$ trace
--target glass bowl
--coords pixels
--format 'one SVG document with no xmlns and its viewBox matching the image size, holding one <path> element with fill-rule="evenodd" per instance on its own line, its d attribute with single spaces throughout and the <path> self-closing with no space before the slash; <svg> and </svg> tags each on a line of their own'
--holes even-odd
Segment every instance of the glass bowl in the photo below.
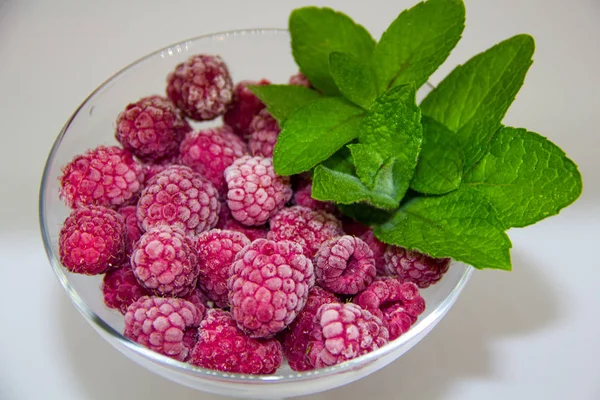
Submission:
<svg viewBox="0 0 600 400">
<path fill-rule="evenodd" d="M 60 169 L 76 155 L 99 145 L 115 145 L 114 133 L 116 116 L 127 104 L 147 95 L 165 93 L 165 77 L 176 65 L 196 53 L 218 54 L 226 61 L 235 82 L 247 79 L 257 80 L 264 77 L 275 83 L 287 83 L 288 77 L 298 71 L 291 54 L 287 30 L 258 29 L 226 32 L 204 36 L 182 42 L 152 53 L 128 66 L 103 83 L 80 105 L 59 134 L 50 152 L 44 171 L 40 190 L 39 213 L 42 236 L 51 267 L 76 307 L 95 330 L 119 351 L 140 365 L 164 377 L 190 387 L 217 394 L 241 397 L 268 399 L 311 394 L 347 384 L 370 374 L 389 364 L 407 351 L 429 333 L 453 305 L 471 275 L 472 267 L 459 263 L 453 263 L 441 282 L 421 292 L 427 303 L 427 309 L 407 333 L 384 347 L 361 357 L 329 368 L 301 373 L 294 372 L 286 365 L 282 366 L 275 375 L 259 376 L 225 373 L 200 368 L 162 356 L 131 341 L 123 336 L 123 315 L 104 306 L 100 288 L 102 276 L 86 276 L 68 273 L 60 264 L 57 244 L 60 227 L 70 211 L 58 197 Z"/>
</svg>

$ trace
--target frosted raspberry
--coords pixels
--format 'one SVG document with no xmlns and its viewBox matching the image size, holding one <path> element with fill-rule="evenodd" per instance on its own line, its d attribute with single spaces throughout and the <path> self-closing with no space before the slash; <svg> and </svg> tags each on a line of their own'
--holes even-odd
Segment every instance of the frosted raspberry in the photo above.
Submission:
<svg viewBox="0 0 600 400">
<path fill-rule="evenodd" d="M 370 227 L 344 215 L 341 219 L 344 232 L 348 235 L 352 235 L 354 236 L 361 237 L 365 233 L 371 229 Z"/>
<path fill-rule="evenodd" d="M 177 226 L 183 229 L 188 234 L 196 234 L 212 228 L 216 225 L 220 206 L 217 191 L 212 184 L 190 169 L 183 166 L 172 166 L 152 178 L 142 193 L 137 205 L 137 217 L 142 229 L 147 230 L 152 227 L 164 224 Z"/>
<path fill-rule="evenodd" d="M 231 108 L 227 111 L 223 117 L 224 122 L 234 130 L 239 136 L 244 137 L 248 135 L 248 129 L 252 120 L 265 106 L 260 100 L 248 87 L 250 85 L 260 86 L 270 84 L 269 80 L 263 79 L 259 82 L 249 81 L 242 81 L 237 84 L 234 91 L 233 102 Z"/>
<path fill-rule="evenodd" d="M 86 205 L 117 206 L 123 204 L 132 198 L 141 190 L 144 177 L 142 167 L 133 158 L 131 152 L 112 146 L 108 147 L 100 146 L 76 157 L 62 169 L 60 196 L 69 207 L 74 208 Z"/>
<path fill-rule="evenodd" d="M 317 252 L 314 259 L 315 265 L 315 272 L 319 285 L 335 293 L 341 294 L 352 295 L 364 290 L 374 280 L 376 273 L 375 264 L 372 251 L 366 243 L 360 239 L 353 236 L 346 235 L 337 238 L 331 239 L 323 243 Z"/>
<path fill-rule="evenodd" d="M 245 335 L 237 326 L 229 312 L 218 309 L 212 309 L 207 312 L 206 318 L 200 324 L 198 341 L 192 352 L 189 362 L 200 367 L 227 372 L 249 374 L 272 374 L 278 369 L 282 361 L 282 354 L 281 345 L 275 339 L 265 340 L 253 339 Z"/>
<path fill-rule="evenodd" d="M 180 165 L 181 161 L 179 153 L 171 157 L 163 158 L 159 160 L 154 160 L 143 164 L 143 169 L 145 176 L 145 185 L 147 186 L 154 176 L 155 176 L 162 172 L 166 169 L 176 165 Z"/>
<path fill-rule="evenodd" d="M 193 241 L 180 230 L 167 225 L 162 225 L 150 229 L 142 236 L 135 246 L 131 258 L 131 264 L 135 275 L 140 283 L 149 290 L 157 295 L 172 296 L 185 296 L 191 292 L 195 286 L 199 272 L 196 253 Z"/>
<path fill-rule="evenodd" d="M 141 159 L 148 159 L 155 160 L 178 153 L 179 144 L 187 132 L 192 130 L 173 103 L 169 99 L 159 96 L 142 97 L 138 102 L 127 105 L 125 110 L 117 117 L 116 138 L 123 146 Z"/>
<path fill-rule="evenodd" d="M 204 313 L 204 309 L 205 310 L 211 306 L 211 301 L 202 290 L 196 287 L 186 296 L 183 297 L 184 300 L 188 301 L 193 304 L 198 308 Z"/>
<path fill-rule="evenodd" d="M 437 259 L 426 255 L 417 251 L 411 251 L 399 246 L 389 246 L 384 254 L 387 274 L 395 274 L 403 281 L 414 282 L 419 288 L 426 288 L 439 281 L 449 268 L 450 258 Z"/>
<path fill-rule="evenodd" d="M 128 259 L 120 268 L 107 272 L 104 277 L 101 289 L 103 293 L 105 305 L 110 308 L 119 310 L 122 314 L 126 313 L 128 307 L 142 296 L 146 296 L 150 294 L 137 280 L 134 274 Z"/>
<path fill-rule="evenodd" d="M 182 299 L 144 296 L 129 306 L 125 315 L 125 326 L 124 335 L 130 339 L 154 351 L 180 361 L 185 361 L 191 351 L 189 338 L 185 339 L 186 333 L 189 329 L 198 327 L 203 316 L 197 307 L 189 302 Z"/>
<path fill-rule="evenodd" d="M 375 350 L 387 344 L 389 339 L 389 333 L 382 320 L 368 311 L 355 304 L 349 303 L 342 304 L 332 303 L 320 307 L 315 318 L 316 326 L 311 335 L 308 357 L 312 365 L 316 368 L 328 367 L 363 355 Z"/>
<path fill-rule="evenodd" d="M 300 72 L 296 74 L 291 76 L 289 80 L 289 84 L 292 85 L 303 86 L 308 88 L 312 88 L 312 84 L 311 83 L 305 75 Z"/>
<path fill-rule="evenodd" d="M 183 63 L 179 64 L 167 78 L 167 95 L 186 116 L 199 121 L 213 119 L 225 113 L 233 98 L 233 84 L 227 67 L 219 56 L 200 54 L 191 57 Z"/>
<path fill-rule="evenodd" d="M 118 213 L 122 215 L 124 219 L 126 230 L 126 254 L 131 254 L 134 244 L 141 238 L 142 232 L 139 227 L 137 218 L 136 214 L 137 206 L 133 205 L 128 205 L 126 206 L 122 206 L 117 209 Z"/>
<path fill-rule="evenodd" d="M 270 230 L 267 237 L 272 240 L 291 240 L 300 244 L 302 247 L 306 256 L 312 259 L 323 242 L 332 238 L 343 235 L 340 221 L 332 215 L 323 211 L 317 210 L 312 210 L 306 207 L 298 206 L 293 206 L 282 210 L 275 215 L 270 221 Z"/>
<path fill-rule="evenodd" d="M 196 241 L 196 247 L 198 251 L 198 260 L 200 268 L 199 282 L 199 286 L 218 307 L 227 307 L 228 301 L 228 296 L 227 281 L 229 277 L 229 269 L 237 254 L 241 249 L 250 244 L 250 240 L 244 235 L 238 232 L 217 229 L 213 229 L 199 235 Z"/>
<path fill-rule="evenodd" d="M 268 230 L 266 225 L 254 226 L 247 226 L 242 224 L 233 218 L 226 202 L 222 202 L 221 205 L 221 209 L 219 217 L 219 221 L 216 228 L 225 230 L 229 230 L 239 232 L 245 235 L 251 241 L 261 238 L 266 238 Z"/>
<path fill-rule="evenodd" d="M 231 128 L 226 126 L 202 130 L 195 134 L 188 135 L 181 144 L 180 151 L 182 163 L 188 166 L 211 182 L 219 192 L 224 193 L 226 189 L 226 183 L 223 175 L 225 168 L 232 164 L 234 160 L 241 157 L 248 152 L 246 145 L 241 138 L 234 134 Z"/>
<path fill-rule="evenodd" d="M 408 282 L 402 283 L 399 279 L 388 277 L 384 277 L 376 280 L 364 291 L 354 297 L 353 302 L 377 316 L 381 318 L 387 325 L 389 332 L 390 340 L 394 340 L 407 331 L 410 327 L 425 310 L 425 301 L 420 295 L 418 287 L 413 282 Z"/>
<path fill-rule="evenodd" d="M 369 247 L 372 251 L 376 269 L 378 275 L 382 276 L 389 275 L 386 269 L 385 264 L 384 254 L 388 246 L 388 245 L 380 241 L 375 237 L 372 229 L 368 229 L 367 231 L 363 233 L 360 237 Z"/>
<path fill-rule="evenodd" d="M 273 149 L 277 141 L 277 139 L 281 130 L 277 121 L 270 114 L 267 109 L 263 109 L 253 118 L 249 128 L 250 135 L 248 144 L 252 155 L 257 156 L 272 157 L 273 153 Z"/>
<path fill-rule="evenodd" d="M 303 206 L 315 210 L 322 210 L 331 214 L 335 213 L 336 209 L 335 204 L 328 202 L 323 202 L 312 198 L 312 182 L 309 180 L 303 180 L 298 186 L 295 191 L 293 197 L 292 202 L 297 205 Z"/>
<path fill-rule="evenodd" d="M 228 185 L 227 202 L 233 217 L 244 225 L 254 226 L 266 223 L 270 217 L 282 208 L 290 200 L 292 193 L 289 177 L 276 176 L 271 158 L 245 156 L 236 160 L 232 165 L 225 169 L 225 179 Z"/>
<path fill-rule="evenodd" d="M 313 266 L 311 261 L 303 255 L 301 247 L 297 244 L 289 241 L 276 242 L 265 239 L 258 239 L 240 251 L 231 267 L 231 275 L 228 281 L 229 301 L 233 318 L 237 321 L 239 327 L 251 337 L 256 338 L 262 338 L 271 337 L 282 330 L 292 322 L 305 305 L 309 290 L 314 284 Z"/>
<path fill-rule="evenodd" d="M 101 274 L 113 267 L 119 266 L 125 254 L 126 229 L 123 217 L 115 211 L 101 206 L 85 206 L 72 211 L 64 222 L 59 235 L 59 246 L 60 260 L 63 266 L 71 272 L 89 275 Z"/>
</svg>

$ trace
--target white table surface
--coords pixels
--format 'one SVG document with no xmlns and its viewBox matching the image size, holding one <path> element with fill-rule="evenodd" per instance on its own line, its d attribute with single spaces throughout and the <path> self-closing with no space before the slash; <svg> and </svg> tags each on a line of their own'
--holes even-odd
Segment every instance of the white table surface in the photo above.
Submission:
<svg viewBox="0 0 600 400">
<path fill-rule="evenodd" d="M 540 399 L 600 400 L 600 312 L 600 258 L 596 255 L 600 244 L 600 122 L 600 0 L 473 0 L 467 1 L 468 21 L 462 42 L 432 81 L 437 82 L 457 63 L 511 35 L 528 31 L 538 40 L 535 61 L 524 86 L 505 121 L 540 132 L 561 146 L 579 165 L 585 181 L 584 195 L 575 205 L 557 216 L 527 229 L 510 231 L 513 242 L 514 272 L 477 272 L 454 308 L 436 329 L 410 352 L 386 368 L 359 382 L 311 397 L 318 400 L 399 399 L 449 400 Z M 176 385 L 138 367 L 104 342 L 76 311 L 51 272 L 42 248 L 37 219 L 37 191 L 43 165 L 56 134 L 79 103 L 101 82 L 123 66 L 154 49 L 201 34 L 238 28 L 284 27 L 291 8 L 318 3 L 345 11 L 378 36 L 399 11 L 411 5 L 412 0 L 382 1 L 184 1 L 34 1 L 0 0 L 0 253 L 2 269 L 0 280 L 0 399 L 124 400 L 205 399 L 219 398 Z"/>
</svg>

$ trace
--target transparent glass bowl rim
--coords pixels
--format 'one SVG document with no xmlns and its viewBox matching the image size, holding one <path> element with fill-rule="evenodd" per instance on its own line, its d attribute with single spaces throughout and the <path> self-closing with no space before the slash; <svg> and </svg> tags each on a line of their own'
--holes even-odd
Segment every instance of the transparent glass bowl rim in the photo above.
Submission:
<svg viewBox="0 0 600 400">
<path fill-rule="evenodd" d="M 150 350 L 132 341 L 113 328 L 89 308 L 74 288 L 70 285 L 69 280 L 52 246 L 49 230 L 45 216 L 44 198 L 48 180 L 57 178 L 49 175 L 51 165 L 58 149 L 72 122 L 92 98 L 125 72 L 134 67 L 164 52 L 184 45 L 189 42 L 212 38 L 213 40 L 221 38 L 250 35 L 257 36 L 268 34 L 289 34 L 286 29 L 261 28 L 226 31 L 199 36 L 182 41 L 155 51 L 144 56 L 126 66 L 99 85 L 81 104 L 71 116 L 61 130 L 52 147 L 44 168 L 39 197 L 39 216 L 41 232 L 46 253 L 55 274 L 76 307 L 84 316 L 87 320 L 129 349 L 160 365 L 167 366 L 178 372 L 192 374 L 198 378 L 217 379 L 236 383 L 247 382 L 266 383 L 270 382 L 285 383 L 299 382 L 328 376 L 356 369 L 368 364 L 387 354 L 391 353 L 417 337 L 450 308 L 468 281 L 473 269 L 468 267 L 456 285 L 445 299 L 425 318 L 419 321 L 405 334 L 381 348 L 349 361 L 330 367 L 311 371 L 285 374 L 263 375 L 255 375 L 228 373 L 196 367 L 190 364 L 178 361 Z"/>
</svg>

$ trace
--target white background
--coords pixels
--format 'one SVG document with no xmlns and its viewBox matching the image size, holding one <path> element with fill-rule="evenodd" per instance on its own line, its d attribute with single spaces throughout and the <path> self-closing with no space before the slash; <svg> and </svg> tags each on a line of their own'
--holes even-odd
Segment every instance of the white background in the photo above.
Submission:
<svg viewBox="0 0 600 400">
<path fill-rule="evenodd" d="M 548 399 L 600 400 L 600 284 L 600 257 L 596 256 L 600 241 L 600 122 L 600 0 L 472 0 L 467 2 L 467 25 L 463 39 L 443 68 L 431 79 L 435 84 L 454 66 L 504 38 L 523 32 L 531 33 L 537 40 L 536 60 L 523 87 L 505 122 L 543 133 L 564 149 L 579 165 L 584 177 L 584 196 L 574 205 L 557 216 L 529 228 L 509 232 L 514 244 L 514 273 L 478 271 L 451 312 L 427 338 L 396 362 L 362 381 L 311 397 L 318 400 L 399 399 L 441 400 Z M 0 0 L 0 252 L 2 271 L 0 278 L 0 399 L 118 400 L 219 399 L 175 384 L 151 374 L 129 361 L 96 335 L 71 304 L 52 273 L 43 252 L 37 221 L 37 194 L 42 168 L 56 134 L 79 103 L 101 82 L 128 63 L 153 50 L 190 37 L 222 30 L 258 27 L 285 27 L 291 8 L 318 3 L 342 10 L 366 26 L 377 37 L 395 16 L 414 0 L 380 1 L 184 1 L 30 1 Z"/>
</svg>

